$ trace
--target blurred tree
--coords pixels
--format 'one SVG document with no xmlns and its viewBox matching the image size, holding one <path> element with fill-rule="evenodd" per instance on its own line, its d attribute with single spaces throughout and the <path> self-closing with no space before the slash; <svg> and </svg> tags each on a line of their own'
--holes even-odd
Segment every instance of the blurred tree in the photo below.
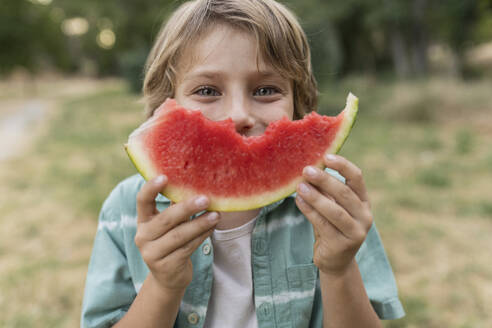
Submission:
<svg viewBox="0 0 492 328">
<path fill-rule="evenodd" d="M 405 78 L 409 76 L 418 76 L 427 74 L 428 70 L 428 62 L 427 58 L 429 26 L 426 15 L 428 4 L 428 0 L 384 0 L 382 4 L 382 9 L 373 8 L 372 14 L 380 27 L 384 30 L 387 35 L 388 43 L 395 73 L 398 77 Z"/>
<path fill-rule="evenodd" d="M 35 5 L 25 0 L 3 0 L 0 3 L 0 43 L 1 47 L 0 56 L 0 74 L 8 73 L 14 67 L 21 66 L 33 72 L 37 71 L 41 68 L 46 66 L 56 68 L 62 70 L 70 70 L 72 67 L 71 62 L 64 52 L 65 42 L 61 33 L 59 26 L 55 25 L 50 18 L 50 12 L 48 7 Z"/>
<path fill-rule="evenodd" d="M 457 76 L 466 75 L 465 54 L 468 48 L 478 43 L 492 40 L 492 0 L 285 0 L 286 4 L 298 15 L 311 43 L 315 73 L 320 84 L 355 73 L 390 74 L 403 78 L 428 74 L 428 47 L 432 44 L 440 44 L 452 50 L 454 61 L 454 70 Z M 51 69 L 67 72 L 89 73 L 99 76 L 110 75 L 123 75 L 129 79 L 134 90 L 140 90 L 144 60 L 164 18 L 183 1 L 167 0 L 156 2 L 152 0 L 1 0 L 0 5 L 0 74 L 8 74 L 14 67 L 23 66 L 33 72 Z M 78 24 L 78 32 L 70 33 L 70 24 Z"/>
<path fill-rule="evenodd" d="M 479 0 L 448 0 L 446 1 L 435 1 L 432 3 L 431 14 L 436 39 L 448 45 L 452 52 L 453 64 L 453 74 L 459 77 L 464 77 L 467 73 L 464 60 L 466 50 L 473 45 L 473 35 L 479 21 L 480 13 Z M 485 2 L 481 2 L 483 7 Z"/>
<path fill-rule="evenodd" d="M 380 73 L 392 70 L 400 77 L 423 74 L 427 73 L 427 58 L 428 32 L 426 18 L 427 0 L 347 0 L 342 2 L 334 0 L 310 0 L 301 3 L 297 2 L 289 3 L 299 15 L 312 42 L 314 66 L 324 72 L 317 75 L 338 77 L 355 72 L 367 72 Z M 330 70 L 336 74 L 329 74 Z"/>
<path fill-rule="evenodd" d="M 473 46 L 475 42 L 483 42 L 492 40 L 492 0 L 347 0 L 342 2 L 334 0 L 318 0 L 292 1 L 287 3 L 298 13 L 312 43 L 313 53 L 313 64 L 317 71 L 317 79 L 334 78 L 357 72 L 374 72 L 383 73 L 392 70 L 398 77 L 423 76 L 429 74 L 428 49 L 430 44 L 435 43 L 446 45 L 452 50 L 454 61 L 454 71 L 457 76 L 464 76 L 464 55 L 469 47 Z"/>
<path fill-rule="evenodd" d="M 474 32 L 473 39 L 478 43 L 492 42 L 492 0 L 479 0 L 478 9 L 479 14 L 479 18 L 476 23 L 476 27 Z"/>
<path fill-rule="evenodd" d="M 64 11 L 67 17 L 83 17 L 89 22 L 89 31 L 84 35 L 79 37 L 82 47 L 82 56 L 97 66 L 98 75 L 107 75 L 122 74 L 126 68 L 120 66 L 126 64 L 129 60 L 122 60 L 123 57 L 128 57 L 127 53 L 142 52 L 147 52 L 150 48 L 154 36 L 157 32 L 163 19 L 176 3 L 170 0 L 157 2 L 150 0 L 107 0 L 103 1 L 93 0 L 80 1 L 68 0 L 54 0 L 53 4 L 60 6 Z M 100 43 L 96 42 L 102 30 L 110 30 L 114 35 L 114 44 L 109 47 L 102 47 Z"/>
</svg>

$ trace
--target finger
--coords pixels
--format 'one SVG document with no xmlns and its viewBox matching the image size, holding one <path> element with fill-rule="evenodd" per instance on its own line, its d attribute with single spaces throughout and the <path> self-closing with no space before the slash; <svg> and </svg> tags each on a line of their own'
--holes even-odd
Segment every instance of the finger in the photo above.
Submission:
<svg viewBox="0 0 492 328">
<path fill-rule="evenodd" d="M 295 198 L 295 201 L 298 208 L 311 223 L 313 227 L 313 229 L 314 235 L 316 240 L 318 240 L 320 236 L 319 227 L 322 223 L 317 221 L 313 223 L 312 218 L 307 216 L 310 215 L 311 217 L 310 211 L 315 211 L 310 205 L 305 202 L 299 194 L 297 194 Z M 333 229 L 336 230 L 336 233 L 340 233 L 336 227 L 332 226 Z"/>
<path fill-rule="evenodd" d="M 211 236 L 214 230 L 214 228 L 213 228 L 206 231 L 197 237 L 181 247 L 174 252 L 175 253 L 184 257 L 188 257 L 192 255 L 192 254 L 207 238 Z"/>
<path fill-rule="evenodd" d="M 318 239 L 322 235 L 330 239 L 335 238 L 338 236 L 343 235 L 341 231 L 328 220 L 321 215 L 298 194 L 295 199 L 297 205 L 299 209 L 304 215 L 311 223 L 313 225 L 313 229 L 315 233 L 315 238 Z"/>
<path fill-rule="evenodd" d="M 363 178 L 361 169 L 354 164 L 343 157 L 336 155 L 330 154 L 325 157 L 325 165 L 328 167 L 337 171 L 346 179 L 346 183 L 357 195 L 361 201 L 365 202 L 369 201 L 367 192 Z"/>
<path fill-rule="evenodd" d="M 323 218 L 323 219 L 328 221 L 333 225 L 344 235 L 348 238 L 351 239 L 358 237 L 359 231 L 359 224 L 349 215 L 345 209 L 335 202 L 328 199 L 315 188 L 307 183 L 301 182 L 297 189 L 299 194 L 303 199 L 308 204 L 320 214 Z"/>
<path fill-rule="evenodd" d="M 144 184 L 140 190 L 137 195 L 137 206 L 138 222 L 144 222 L 149 220 L 155 215 L 159 213 L 156 207 L 155 199 L 160 191 L 164 188 L 168 180 L 165 175 L 161 175 L 148 181 Z"/>
<path fill-rule="evenodd" d="M 216 212 L 210 212 L 200 216 L 197 218 L 177 226 L 161 237 L 151 242 L 151 247 L 159 253 L 158 258 L 162 258 L 177 250 L 216 226 L 219 220 L 219 214 Z"/>
<path fill-rule="evenodd" d="M 162 236 L 179 225 L 190 220 L 190 217 L 195 214 L 206 209 L 209 205 L 209 199 L 205 196 L 201 195 L 187 199 L 179 203 L 175 203 L 157 215 L 150 221 L 146 222 L 144 227 L 142 228 L 147 240 L 154 240 Z"/>
<path fill-rule="evenodd" d="M 180 248 L 177 249 L 166 256 L 159 259 L 156 264 L 161 267 L 165 268 L 169 268 L 171 266 L 175 266 L 179 263 L 188 260 L 192 253 L 214 232 L 214 228 L 212 228 L 186 244 Z"/>
<path fill-rule="evenodd" d="M 367 214 L 367 209 L 353 190 L 353 189 L 329 174 L 315 167 L 308 166 L 303 169 L 303 176 L 305 177 L 306 181 L 313 185 L 324 195 L 328 198 L 334 200 L 339 204 L 353 217 L 358 220 L 364 219 Z"/>
</svg>

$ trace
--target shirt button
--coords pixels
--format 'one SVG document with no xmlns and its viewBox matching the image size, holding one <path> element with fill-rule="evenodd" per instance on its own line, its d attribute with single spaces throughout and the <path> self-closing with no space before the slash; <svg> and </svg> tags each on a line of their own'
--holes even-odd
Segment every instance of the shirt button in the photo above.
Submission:
<svg viewBox="0 0 492 328">
<path fill-rule="evenodd" d="M 202 248 L 202 250 L 203 254 L 208 255 L 209 255 L 211 251 L 211 247 L 210 244 L 205 244 Z"/>
<path fill-rule="evenodd" d="M 255 251 L 258 255 L 262 255 L 265 253 L 266 249 L 266 243 L 264 239 L 258 239 L 256 240 L 255 241 Z"/>
<path fill-rule="evenodd" d="M 268 303 L 264 303 L 260 305 L 259 310 L 261 316 L 265 318 L 269 317 L 270 313 L 270 304 Z"/>
<path fill-rule="evenodd" d="M 188 315 L 188 322 L 193 325 L 197 324 L 199 320 L 199 315 L 197 313 L 193 312 Z"/>
</svg>

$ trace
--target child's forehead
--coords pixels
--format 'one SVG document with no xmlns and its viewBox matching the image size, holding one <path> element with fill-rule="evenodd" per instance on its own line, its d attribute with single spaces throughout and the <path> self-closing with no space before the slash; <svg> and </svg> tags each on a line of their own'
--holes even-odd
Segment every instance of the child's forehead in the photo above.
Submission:
<svg viewBox="0 0 492 328">
<path fill-rule="evenodd" d="M 191 40 L 183 48 L 182 54 L 178 58 L 178 67 L 181 72 L 197 71 L 206 75 L 208 72 L 219 71 L 228 64 L 234 64 L 238 68 L 248 63 L 254 62 L 258 74 L 266 76 L 278 74 L 271 64 L 264 58 L 263 51 L 259 50 L 260 45 L 253 32 L 231 26 L 228 24 L 214 24 L 202 30 L 201 33 Z M 232 54 L 234 63 L 230 63 Z"/>
</svg>

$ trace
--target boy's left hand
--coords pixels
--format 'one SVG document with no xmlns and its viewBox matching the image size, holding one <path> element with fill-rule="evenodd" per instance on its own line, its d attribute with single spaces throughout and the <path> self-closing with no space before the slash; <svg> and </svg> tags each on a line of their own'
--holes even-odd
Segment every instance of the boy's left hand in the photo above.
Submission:
<svg viewBox="0 0 492 328">
<path fill-rule="evenodd" d="M 339 172 L 346 180 L 345 184 L 326 172 L 314 167 L 307 167 L 302 171 L 306 182 L 301 182 L 297 189 L 296 203 L 299 209 L 313 225 L 315 238 L 313 261 L 320 271 L 326 274 L 340 275 L 344 273 L 354 259 L 356 253 L 365 239 L 373 221 L 370 205 L 361 170 L 351 162 L 340 156 L 334 155 L 328 155 L 324 160 L 326 166 Z"/>
</svg>

